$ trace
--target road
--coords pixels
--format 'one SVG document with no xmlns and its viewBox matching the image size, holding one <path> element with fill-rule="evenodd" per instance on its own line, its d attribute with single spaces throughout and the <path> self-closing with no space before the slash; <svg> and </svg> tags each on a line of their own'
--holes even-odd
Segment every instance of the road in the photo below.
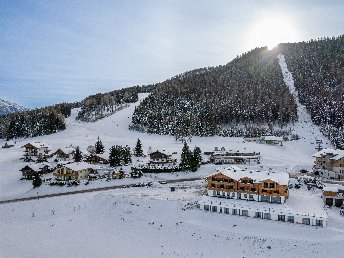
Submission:
<svg viewBox="0 0 344 258">
<path fill-rule="evenodd" d="M 12 199 L 8 200 L 0 201 L 0 205 L 3 204 L 21 202 L 33 200 L 37 200 L 46 198 L 50 198 L 68 195 L 83 194 L 81 193 L 95 192 L 104 191 L 123 188 L 129 187 L 131 184 L 127 184 L 125 185 L 119 185 L 106 187 L 102 187 L 89 189 L 79 190 L 71 192 L 66 192 L 50 194 L 37 196 L 28 197 Z M 197 177 L 195 178 L 182 179 L 168 180 L 164 180 L 164 182 L 168 184 L 181 182 L 194 181 L 204 179 L 202 178 Z M 161 183 L 163 180 L 160 181 Z"/>
</svg>

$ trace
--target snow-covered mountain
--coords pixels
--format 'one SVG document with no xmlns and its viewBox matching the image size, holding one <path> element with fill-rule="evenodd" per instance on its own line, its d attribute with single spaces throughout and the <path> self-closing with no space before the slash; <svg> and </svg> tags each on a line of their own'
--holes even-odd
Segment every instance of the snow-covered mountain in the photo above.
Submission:
<svg viewBox="0 0 344 258">
<path fill-rule="evenodd" d="M 17 104 L 1 99 L 0 100 L 0 115 L 3 115 L 20 111 L 22 111 L 26 110 L 25 108 Z"/>
</svg>

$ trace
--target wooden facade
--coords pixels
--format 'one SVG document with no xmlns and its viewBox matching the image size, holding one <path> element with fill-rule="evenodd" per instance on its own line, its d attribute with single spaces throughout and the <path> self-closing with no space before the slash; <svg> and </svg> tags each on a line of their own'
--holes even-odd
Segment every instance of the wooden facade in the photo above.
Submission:
<svg viewBox="0 0 344 258">
<path fill-rule="evenodd" d="M 22 146 L 23 149 L 24 147 L 24 159 L 27 160 L 32 160 L 32 158 L 43 159 L 47 158 L 49 155 L 49 151 L 50 153 L 49 147 L 47 144 L 39 142 L 34 142 L 32 143 L 28 143 Z"/>
<path fill-rule="evenodd" d="M 208 195 L 211 196 L 233 199 L 240 199 L 256 201 L 260 201 L 278 203 L 284 203 L 288 197 L 289 194 L 288 189 L 288 183 L 284 184 L 280 184 L 274 180 L 268 178 L 257 180 L 256 176 L 249 176 L 256 172 L 247 172 L 248 175 L 238 178 L 234 178 L 230 176 L 220 172 L 206 177 L 208 184 L 207 185 Z"/>
<path fill-rule="evenodd" d="M 342 207 L 340 206 L 344 205 L 344 186 L 343 186 L 337 185 L 339 186 L 334 186 L 324 187 L 323 192 L 323 200 L 325 205 L 331 206 Z"/>
<path fill-rule="evenodd" d="M 47 174 L 48 173 L 52 171 L 49 165 L 46 165 L 38 166 L 38 164 L 33 164 L 35 165 L 27 165 L 19 171 L 23 172 L 22 173 L 22 176 L 24 179 L 31 180 L 37 175 Z"/>
<path fill-rule="evenodd" d="M 104 158 L 97 154 L 94 154 L 92 155 L 88 157 L 87 157 L 85 161 L 88 163 L 93 164 L 107 164 L 109 163 L 108 159 Z"/>
</svg>

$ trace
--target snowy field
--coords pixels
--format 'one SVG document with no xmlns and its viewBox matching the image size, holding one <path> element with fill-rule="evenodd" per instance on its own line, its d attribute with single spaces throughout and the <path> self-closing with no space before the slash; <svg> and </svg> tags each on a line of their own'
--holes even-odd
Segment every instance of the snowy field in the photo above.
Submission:
<svg viewBox="0 0 344 258">
<path fill-rule="evenodd" d="M 170 192 L 169 186 L 156 183 L 151 188 L 130 188 L 57 197 L 17 203 L 0 205 L 0 257 L 148 257 L 236 257 L 344 257 L 344 221 L 336 207 L 327 211 L 329 219 L 327 228 L 322 228 L 232 216 L 201 211 L 191 205 L 201 198 L 204 193 L 204 180 L 186 183 L 174 192 Z M 156 182 L 162 180 L 203 177 L 224 166 L 205 165 L 197 172 L 145 175 L 139 179 L 131 179 L 113 180 L 109 182 L 98 180 L 85 185 L 83 181 L 79 187 L 54 187 L 44 184 L 38 189 L 33 191 L 31 181 L 19 180 L 22 173 L 18 171 L 26 165 L 21 159 L 23 152 L 21 146 L 28 142 L 35 141 L 46 142 L 53 149 L 70 146 L 80 146 L 81 150 L 86 150 L 87 146 L 94 145 L 99 135 L 107 151 L 112 145 L 127 145 L 133 148 L 140 137 L 145 154 L 148 149 L 181 153 L 182 143 L 169 136 L 151 135 L 128 130 L 132 114 L 137 102 L 111 116 L 94 123 L 85 123 L 76 121 L 77 110 L 73 110 L 71 117 L 66 119 L 67 129 L 56 134 L 28 139 L 17 139 L 15 147 L 8 149 L 0 149 L 0 200 L 79 190 L 92 188 L 141 182 Z M 324 147 L 333 147 L 313 124 L 305 108 L 297 100 L 298 106 L 299 121 L 289 127 L 302 138 L 297 141 L 283 142 L 283 146 L 260 144 L 253 142 L 247 142 L 242 138 L 208 137 L 193 137 L 189 147 L 199 146 L 202 151 L 213 151 L 215 147 L 224 147 L 228 150 L 254 151 L 262 153 L 261 164 L 257 166 L 243 165 L 239 167 L 253 169 L 267 169 L 271 168 L 275 171 L 296 172 L 302 168 L 310 170 L 313 164 L 312 154 L 316 152 L 315 139 L 322 139 Z M 292 206 L 299 206 L 309 201 L 314 201 L 317 210 L 322 204 L 319 192 L 308 192 L 304 189 L 299 189 L 305 193 L 287 201 Z M 278 57 L 287 86 L 294 92 L 292 78 L 288 71 L 283 57 Z M 140 94 L 140 102 L 147 94 Z M 0 140 L 0 145 L 4 144 L 4 140 Z"/>
<path fill-rule="evenodd" d="M 132 188 L 62 197 L 12 204 L 0 205 L 0 212 L 1 221 L 0 226 L 1 237 L 0 246 L 1 257 L 81 257 L 214 257 L 218 256 L 227 257 L 343 257 L 344 224 L 343 219 L 336 220 L 336 224 L 331 223 L 327 228 L 322 228 L 255 219 L 201 211 L 191 205 L 202 195 L 203 183 L 194 182 L 183 185 L 174 192 L 170 192 L 168 186 L 155 185 L 151 188 Z M 336 209 L 329 211 L 337 214 Z"/>
</svg>

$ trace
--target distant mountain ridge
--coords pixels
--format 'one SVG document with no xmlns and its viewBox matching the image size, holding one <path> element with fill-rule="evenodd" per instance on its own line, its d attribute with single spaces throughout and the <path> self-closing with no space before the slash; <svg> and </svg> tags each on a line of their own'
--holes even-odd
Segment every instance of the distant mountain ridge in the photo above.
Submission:
<svg viewBox="0 0 344 258">
<path fill-rule="evenodd" d="M 27 109 L 15 103 L 1 99 L 0 100 L 0 115 L 4 115 L 16 112 L 24 111 Z"/>
</svg>

